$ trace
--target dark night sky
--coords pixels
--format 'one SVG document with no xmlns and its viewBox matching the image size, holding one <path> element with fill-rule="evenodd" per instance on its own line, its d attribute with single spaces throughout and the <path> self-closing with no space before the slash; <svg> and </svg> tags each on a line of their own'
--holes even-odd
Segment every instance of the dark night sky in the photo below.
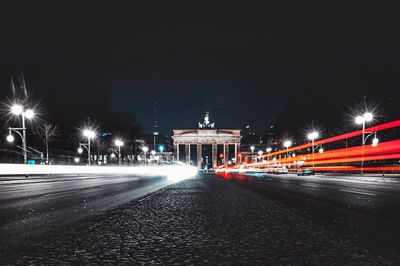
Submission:
<svg viewBox="0 0 400 266">
<path fill-rule="evenodd" d="M 211 111 L 211 118 L 220 127 L 242 127 L 248 123 L 260 132 L 285 112 L 293 112 L 293 120 L 300 121 L 304 116 L 327 123 L 343 113 L 342 108 L 365 96 L 374 102 L 399 101 L 400 71 L 400 21 L 396 8 L 388 6 L 330 6 L 307 6 L 239 5 L 197 5 L 176 7 L 165 5 L 140 6 L 136 5 L 126 6 L 94 3 L 83 5 L 24 5 L 2 6 L 0 20 L 0 91 L 9 91 L 9 76 L 22 68 L 26 76 L 30 90 L 43 99 L 42 103 L 48 110 L 69 106 L 74 109 L 74 98 L 84 94 L 90 107 L 96 105 L 96 97 L 91 97 L 96 91 L 104 90 L 111 95 L 113 110 L 127 110 L 136 115 L 147 131 L 151 132 L 153 116 L 153 102 L 158 102 L 161 131 L 168 132 L 173 128 L 194 127 L 206 110 Z M 315 108 L 308 107 L 315 102 Z"/>
</svg>

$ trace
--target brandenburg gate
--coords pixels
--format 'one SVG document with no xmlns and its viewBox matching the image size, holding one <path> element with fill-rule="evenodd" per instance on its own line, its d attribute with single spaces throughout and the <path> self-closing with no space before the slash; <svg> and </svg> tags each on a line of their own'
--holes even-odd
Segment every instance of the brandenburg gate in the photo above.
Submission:
<svg viewBox="0 0 400 266">
<path fill-rule="evenodd" d="M 240 152 L 240 142 L 241 138 L 240 133 L 240 129 L 215 129 L 215 123 L 210 123 L 209 118 L 209 114 L 207 111 L 203 123 L 198 123 L 198 128 L 194 129 L 173 129 L 174 157 L 177 162 L 180 158 L 180 148 L 183 144 L 185 148 L 184 151 L 185 162 L 190 165 L 191 151 L 191 145 L 197 145 L 197 167 L 200 169 L 202 165 L 202 161 L 203 157 L 202 152 L 202 145 L 211 145 L 211 160 L 213 169 L 217 166 L 217 145 L 223 145 L 223 157 L 225 167 L 228 163 L 229 158 L 229 146 L 234 144 L 234 161 L 236 161 L 237 154 Z"/>
</svg>

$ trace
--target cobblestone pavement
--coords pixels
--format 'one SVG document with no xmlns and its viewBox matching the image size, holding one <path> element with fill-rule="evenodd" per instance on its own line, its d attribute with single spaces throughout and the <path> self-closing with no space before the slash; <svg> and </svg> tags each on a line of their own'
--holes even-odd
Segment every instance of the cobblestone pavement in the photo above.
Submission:
<svg viewBox="0 0 400 266">
<path fill-rule="evenodd" d="M 346 233 L 340 233 L 319 224 L 298 212 L 269 200 L 258 194 L 212 175 L 204 175 L 195 179 L 187 180 L 171 186 L 147 198 L 88 220 L 73 227 L 69 230 L 44 242 L 33 245 L 30 250 L 25 252 L 2 254 L 3 264 L 54 264 L 133 265 L 142 264 L 155 265 L 159 264 L 208 265 L 213 264 L 236 265 L 240 264 L 287 265 L 400 265 L 400 260 L 396 255 L 378 248 Z"/>
</svg>

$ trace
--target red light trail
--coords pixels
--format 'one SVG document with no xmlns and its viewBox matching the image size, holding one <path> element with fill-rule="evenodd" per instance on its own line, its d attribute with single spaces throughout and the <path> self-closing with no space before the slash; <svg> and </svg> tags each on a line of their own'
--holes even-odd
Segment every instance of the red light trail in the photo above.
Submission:
<svg viewBox="0 0 400 266">
<path fill-rule="evenodd" d="M 376 171 L 387 172 L 400 171 L 400 166 L 397 160 L 400 159 L 400 139 L 382 142 L 377 145 L 373 146 L 369 144 L 359 146 L 329 150 L 322 153 L 301 153 L 301 151 L 313 146 L 312 142 L 271 153 L 262 155 L 263 162 L 239 165 L 234 168 L 248 168 L 253 169 L 257 168 L 266 169 L 287 168 L 291 171 L 296 171 L 303 168 L 310 168 L 317 172 L 334 171 L 362 171 L 371 172 Z M 362 130 L 355 131 L 313 142 L 315 147 L 324 144 L 331 143 L 346 139 L 354 138 L 363 134 Z M 365 129 L 364 133 L 368 134 L 397 127 L 400 127 L 400 120 L 386 123 L 371 127 Z M 288 158 L 277 158 L 277 155 L 284 156 L 289 152 L 296 151 L 296 155 Z M 360 168 L 359 166 L 359 162 L 368 162 L 367 166 Z M 220 168 L 219 171 L 223 170 L 225 168 Z M 274 160 L 269 159 L 274 158 Z"/>
<path fill-rule="evenodd" d="M 314 146 L 321 145 L 338 141 L 362 135 L 362 130 L 359 130 L 351 132 L 336 136 L 314 142 Z M 375 126 L 371 127 L 365 129 L 365 132 L 369 133 L 372 132 L 376 132 L 392 128 L 399 127 L 400 125 L 400 120 L 396 120 L 394 121 Z M 262 157 L 268 157 L 287 153 L 285 152 L 290 152 L 307 148 L 312 147 L 312 143 L 310 142 L 305 144 L 278 151 L 267 154 L 262 155 Z"/>
</svg>

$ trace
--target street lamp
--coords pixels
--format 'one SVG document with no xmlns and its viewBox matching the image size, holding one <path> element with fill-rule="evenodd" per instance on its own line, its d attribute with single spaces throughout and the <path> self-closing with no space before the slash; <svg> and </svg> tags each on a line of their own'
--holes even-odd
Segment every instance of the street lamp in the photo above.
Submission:
<svg viewBox="0 0 400 266">
<path fill-rule="evenodd" d="M 159 146 L 159 150 L 161 154 L 164 150 L 164 146 L 160 145 L 162 146 Z"/>
<path fill-rule="evenodd" d="M 88 165 L 91 165 L 91 150 L 90 148 L 91 144 L 91 140 L 93 137 L 94 139 L 96 135 L 95 131 L 94 131 L 90 129 L 84 129 L 83 132 L 84 137 L 88 138 L 87 139 L 87 143 L 79 143 L 78 153 L 82 153 L 84 148 L 87 150 L 88 154 Z"/>
<path fill-rule="evenodd" d="M 7 136 L 7 141 L 11 143 L 14 141 L 14 136 L 10 134 Z"/>
<path fill-rule="evenodd" d="M 147 146 L 143 146 L 145 147 L 142 147 L 142 151 L 144 152 L 144 162 L 146 165 L 146 153 L 147 153 L 149 149 Z"/>
<path fill-rule="evenodd" d="M 379 139 L 375 136 L 372 141 L 372 144 L 370 144 L 374 147 L 376 147 L 378 145 L 379 141 Z"/>
<path fill-rule="evenodd" d="M 286 140 L 283 142 L 283 146 L 286 148 L 287 152 L 287 159 L 289 157 L 289 153 L 288 148 L 292 145 L 292 141 L 288 140 Z"/>
<path fill-rule="evenodd" d="M 315 157 L 314 148 L 315 139 L 319 137 L 319 133 L 315 131 L 312 132 L 307 135 L 308 139 L 312 141 L 312 155 L 313 167 L 315 166 L 314 161 Z"/>
<path fill-rule="evenodd" d="M 258 156 L 261 162 L 261 156 L 263 153 L 263 151 L 261 150 L 258 151 Z"/>
<path fill-rule="evenodd" d="M 363 173 L 364 159 L 364 147 L 366 142 L 365 133 L 365 126 L 366 122 L 369 122 L 373 120 L 373 114 L 369 112 L 367 112 L 362 115 L 356 116 L 355 121 L 357 124 L 361 124 L 362 126 L 362 154 L 361 169 L 360 171 L 362 176 Z"/>
<path fill-rule="evenodd" d="M 151 157 L 152 160 L 156 160 L 156 151 L 154 150 L 152 150 L 150 151 Z"/>
<path fill-rule="evenodd" d="M 121 165 L 121 145 L 122 147 L 124 145 L 123 141 L 119 140 L 121 139 L 116 139 L 114 142 L 115 146 L 117 146 L 118 150 L 118 157 L 119 165 Z"/>
<path fill-rule="evenodd" d="M 11 108 L 11 113 L 18 116 L 21 116 L 22 120 L 22 127 L 20 128 L 13 128 L 9 127 L 9 135 L 7 136 L 7 140 L 8 142 L 12 142 L 14 141 L 14 137 L 12 136 L 11 132 L 15 132 L 16 133 L 21 137 L 22 141 L 22 147 L 23 151 L 24 163 L 25 165 L 27 162 L 27 150 L 26 131 L 26 127 L 25 125 L 26 119 L 33 119 L 35 115 L 34 110 L 30 109 L 25 110 L 23 106 L 18 104 L 14 104 Z M 20 132 L 18 131 L 22 131 L 22 135 Z"/>
<path fill-rule="evenodd" d="M 269 153 L 273 150 L 271 149 L 273 148 L 270 147 L 266 148 L 267 156 L 267 160 L 269 164 Z"/>
</svg>

